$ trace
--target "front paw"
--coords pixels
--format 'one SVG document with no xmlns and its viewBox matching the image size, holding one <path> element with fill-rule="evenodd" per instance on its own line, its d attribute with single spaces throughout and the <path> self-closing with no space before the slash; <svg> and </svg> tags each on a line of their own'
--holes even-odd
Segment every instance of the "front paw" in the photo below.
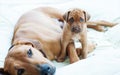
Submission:
<svg viewBox="0 0 120 75">
<path fill-rule="evenodd" d="M 58 57 L 57 60 L 57 62 L 64 62 L 65 61 L 65 57 Z"/>
<path fill-rule="evenodd" d="M 87 52 L 82 52 L 81 59 L 86 59 L 87 57 Z"/>
</svg>

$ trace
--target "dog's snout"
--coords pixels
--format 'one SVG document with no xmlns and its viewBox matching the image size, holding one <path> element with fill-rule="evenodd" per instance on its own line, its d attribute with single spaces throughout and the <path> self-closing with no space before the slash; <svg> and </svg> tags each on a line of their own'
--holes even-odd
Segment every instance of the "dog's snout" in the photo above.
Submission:
<svg viewBox="0 0 120 75">
<path fill-rule="evenodd" d="M 55 67 L 48 64 L 40 64 L 42 65 L 37 65 L 37 67 L 40 71 L 41 75 L 54 75 L 54 74 L 56 70 L 56 68 Z"/>
<path fill-rule="evenodd" d="M 82 30 L 78 27 L 72 27 L 71 30 L 73 32 L 78 33 Z"/>
</svg>

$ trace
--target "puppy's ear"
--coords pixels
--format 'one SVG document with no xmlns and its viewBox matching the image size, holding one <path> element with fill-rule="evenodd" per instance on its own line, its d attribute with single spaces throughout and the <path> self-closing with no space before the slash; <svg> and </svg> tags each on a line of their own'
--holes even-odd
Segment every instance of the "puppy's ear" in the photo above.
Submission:
<svg viewBox="0 0 120 75">
<path fill-rule="evenodd" d="M 85 22 L 86 22 L 90 19 L 90 15 L 85 11 L 83 11 L 85 18 Z"/>
<path fill-rule="evenodd" d="M 0 75 L 11 75 L 7 72 L 5 72 L 3 68 L 0 68 Z"/>
<path fill-rule="evenodd" d="M 69 18 L 70 11 L 66 12 L 63 16 L 63 19 L 67 22 L 68 22 L 68 18 Z"/>
<path fill-rule="evenodd" d="M 34 47 L 39 50 L 41 50 L 41 45 L 39 41 L 38 40 L 30 39 L 21 38 L 14 41 L 16 42 L 12 43 L 15 45 L 16 44 L 30 44 Z"/>
</svg>

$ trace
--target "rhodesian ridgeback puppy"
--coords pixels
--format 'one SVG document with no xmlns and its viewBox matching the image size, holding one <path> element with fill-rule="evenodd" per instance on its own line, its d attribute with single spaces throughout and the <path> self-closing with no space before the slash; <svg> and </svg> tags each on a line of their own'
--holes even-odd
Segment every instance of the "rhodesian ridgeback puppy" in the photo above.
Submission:
<svg viewBox="0 0 120 75">
<path fill-rule="evenodd" d="M 87 27 L 86 22 L 89 20 L 90 16 L 88 13 L 83 10 L 79 9 L 76 8 L 76 9 L 71 10 L 65 13 L 63 17 L 64 17 L 65 23 L 64 27 L 63 28 L 63 32 L 61 38 L 61 45 L 62 47 L 61 54 L 58 59 L 58 61 L 64 61 L 66 54 L 66 50 L 67 46 L 70 42 L 74 42 L 74 41 L 78 40 L 80 41 L 82 45 L 82 49 L 81 58 L 84 59 L 87 57 L 87 51 L 88 53 L 87 46 L 88 46 L 87 41 Z M 75 50 L 74 48 L 73 50 Z"/>
<path fill-rule="evenodd" d="M 60 38 L 62 33 L 61 24 L 58 23 L 60 21 L 64 21 L 62 12 L 59 11 L 59 10 L 49 7 L 42 7 L 35 9 L 28 12 L 21 17 L 18 21 L 14 29 L 14 32 L 12 40 L 12 45 L 9 49 L 9 51 L 5 59 L 4 66 L 4 68 L 0 68 L 0 75 L 54 75 L 55 73 L 56 68 L 55 67 L 50 61 L 50 60 L 54 60 L 57 59 L 61 52 L 61 42 Z M 69 57 L 71 57 L 73 56 L 71 50 L 72 44 L 68 45 L 67 49 Z M 80 49 L 78 49 L 77 53 L 80 54 Z M 74 62 L 74 59 L 70 60 L 72 61 L 73 60 Z M 57 19 L 57 23 L 56 22 Z"/>
</svg>

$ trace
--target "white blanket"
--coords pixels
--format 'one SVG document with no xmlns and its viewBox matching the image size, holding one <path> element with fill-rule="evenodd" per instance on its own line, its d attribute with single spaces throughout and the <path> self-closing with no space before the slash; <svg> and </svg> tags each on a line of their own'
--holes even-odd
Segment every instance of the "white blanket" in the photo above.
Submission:
<svg viewBox="0 0 120 75">
<path fill-rule="evenodd" d="M 17 21 L 21 15 L 27 11 L 37 7 L 44 6 L 50 6 L 58 8 L 64 11 L 71 8 L 78 7 L 76 8 L 81 8 L 87 10 L 91 15 L 91 19 L 89 20 L 103 20 L 120 23 L 120 8 L 119 10 L 120 4 L 119 6 L 120 1 L 118 0 L 53 0 L 29 0 L 0 0 L 0 67 L 3 67 L 5 57 L 8 51 L 8 49 L 10 46 L 10 44 L 13 32 L 14 26 Z M 58 63 L 54 61 L 53 62 L 56 66 L 57 68 L 56 75 L 67 75 L 65 74 L 72 75 L 120 75 L 120 24 L 108 30 L 108 31 L 104 33 L 102 32 L 98 32 L 94 30 L 90 29 L 88 31 L 88 38 L 92 41 L 96 42 L 98 44 L 96 48 L 93 52 L 89 54 L 87 59 L 83 60 L 81 60 L 73 64 L 69 65 L 69 61 L 68 58 L 65 62 L 61 63 Z"/>
</svg>

